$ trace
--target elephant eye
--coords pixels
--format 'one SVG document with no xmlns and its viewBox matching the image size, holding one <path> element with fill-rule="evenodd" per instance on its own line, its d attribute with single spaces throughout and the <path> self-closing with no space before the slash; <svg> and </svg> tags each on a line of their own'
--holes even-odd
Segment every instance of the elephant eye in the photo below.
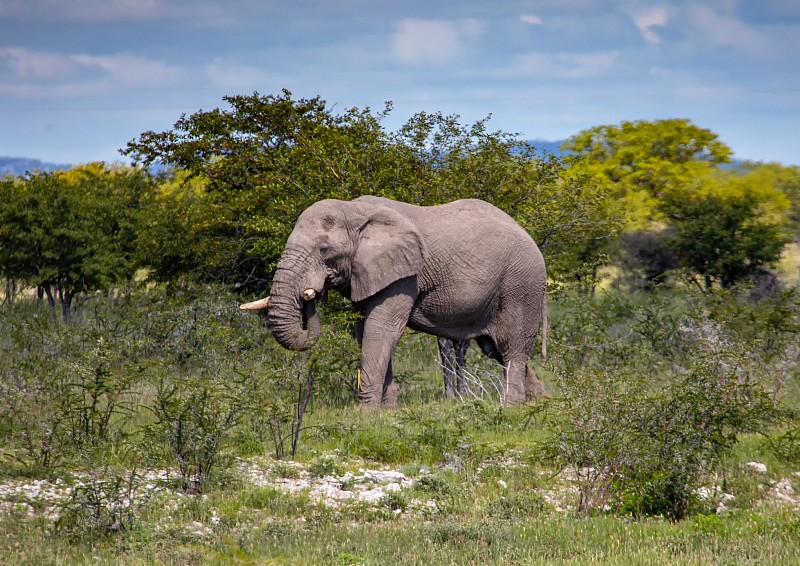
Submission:
<svg viewBox="0 0 800 566">
<path fill-rule="evenodd" d="M 322 245 L 321 245 L 319 249 L 321 254 L 324 255 L 328 255 L 331 249 L 329 245 L 324 244 Z"/>
</svg>

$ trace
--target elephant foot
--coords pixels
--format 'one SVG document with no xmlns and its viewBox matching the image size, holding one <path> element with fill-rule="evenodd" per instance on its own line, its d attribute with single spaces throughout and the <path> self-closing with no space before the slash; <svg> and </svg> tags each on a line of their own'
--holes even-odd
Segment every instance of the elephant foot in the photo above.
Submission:
<svg viewBox="0 0 800 566">
<path fill-rule="evenodd" d="M 385 386 L 382 397 L 382 403 L 383 407 L 389 408 L 393 408 L 397 406 L 397 396 L 398 388 L 397 383 L 393 381 L 386 386 Z"/>
<path fill-rule="evenodd" d="M 538 379 L 534 371 L 530 367 L 526 366 L 525 395 L 526 399 L 531 400 L 537 399 L 539 398 L 550 399 L 551 395 L 546 390 L 544 382 Z"/>
</svg>

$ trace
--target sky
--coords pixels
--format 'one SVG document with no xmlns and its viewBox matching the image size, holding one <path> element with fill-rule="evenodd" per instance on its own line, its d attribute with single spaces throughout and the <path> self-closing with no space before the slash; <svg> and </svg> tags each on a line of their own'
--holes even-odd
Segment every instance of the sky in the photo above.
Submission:
<svg viewBox="0 0 800 566">
<path fill-rule="evenodd" d="M 525 140 L 561 140 L 588 128 L 625 121 L 684 118 L 715 133 L 741 158 L 800 166 L 800 0 L 29 0 L 0 0 L 0 156 L 36 158 L 50 163 L 125 162 L 118 150 L 144 132 L 169 130 L 182 114 L 226 106 L 222 96 L 240 94 L 277 94 L 286 87 L 296 98 L 320 96 L 335 113 L 354 107 L 382 111 L 387 100 L 395 107 L 383 124 L 393 131 L 419 111 L 458 114 L 465 125 L 490 116 L 489 129 L 517 134 Z"/>
</svg>

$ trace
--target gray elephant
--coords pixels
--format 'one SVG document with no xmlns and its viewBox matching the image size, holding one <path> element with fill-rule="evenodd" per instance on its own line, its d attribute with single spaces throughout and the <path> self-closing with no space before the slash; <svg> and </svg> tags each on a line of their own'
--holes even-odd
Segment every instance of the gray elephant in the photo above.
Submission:
<svg viewBox="0 0 800 566">
<path fill-rule="evenodd" d="M 543 354 L 546 342 L 546 265 L 536 243 L 510 216 L 482 200 L 461 200 L 438 206 L 421 207 L 373 196 L 363 196 L 353 201 L 322 200 L 302 212 L 290 236 L 275 273 L 270 297 L 241 306 L 245 309 L 267 308 L 266 324 L 280 344 L 288 349 L 305 350 L 320 331 L 315 299 L 328 290 L 335 289 L 351 300 L 363 316 L 356 326 L 356 337 L 362 349 L 359 403 L 364 405 L 395 404 L 397 386 L 393 378 L 391 356 L 406 327 L 459 342 L 474 339 L 484 353 L 504 367 L 504 384 L 500 399 L 504 404 L 521 402 L 536 379 L 526 364 L 541 322 L 543 329 Z"/>
</svg>

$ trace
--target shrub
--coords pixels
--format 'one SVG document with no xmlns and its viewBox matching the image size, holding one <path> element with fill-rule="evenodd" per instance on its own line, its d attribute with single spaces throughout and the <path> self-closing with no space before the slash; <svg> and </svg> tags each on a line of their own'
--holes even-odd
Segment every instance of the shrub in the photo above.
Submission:
<svg viewBox="0 0 800 566">
<path fill-rule="evenodd" d="M 15 305 L 0 309 L 0 419 L 12 442 L 8 447 L 21 446 L 24 456 L 19 458 L 26 465 L 50 468 L 59 465 L 77 450 L 101 444 L 127 433 L 127 424 L 136 409 L 133 403 L 133 391 L 142 379 L 143 367 L 138 357 L 140 343 L 127 318 L 135 309 L 126 297 L 115 301 L 99 301 L 68 325 L 52 316 L 38 305 L 18 301 Z"/>
<path fill-rule="evenodd" d="M 579 511 L 586 513 L 616 505 L 636 514 L 663 515 L 675 520 L 683 518 L 691 509 L 694 490 L 699 487 L 703 477 L 735 442 L 738 434 L 758 429 L 774 415 L 774 405 L 758 384 L 742 379 L 733 365 L 702 358 L 691 371 L 659 391 L 646 396 L 644 387 L 634 385 L 629 376 L 611 375 L 598 372 L 561 377 L 563 399 L 555 405 L 563 417 L 553 421 L 552 437 L 545 443 L 550 455 L 574 473 L 580 492 Z"/>
<path fill-rule="evenodd" d="M 545 503 L 541 495 L 535 492 L 529 491 L 518 493 L 492 500 L 484 510 L 484 514 L 488 517 L 506 520 L 518 520 L 533 517 L 542 513 L 545 508 Z"/>
<path fill-rule="evenodd" d="M 679 268 L 679 259 L 675 251 L 669 244 L 669 230 L 665 233 L 648 231 L 637 231 L 620 235 L 621 247 L 624 253 L 621 261 L 623 269 L 627 271 L 632 284 L 648 290 L 652 290 L 666 282 L 669 271 Z"/>
<path fill-rule="evenodd" d="M 789 334 L 770 320 L 782 321 L 785 307 L 748 306 L 734 295 L 723 294 L 696 301 L 690 296 L 688 309 L 680 310 L 659 309 L 618 299 L 601 299 L 576 312 L 580 320 L 558 330 L 557 337 L 578 340 L 578 345 L 558 345 L 566 353 L 557 352 L 551 365 L 562 396 L 549 404 L 550 437 L 544 444 L 546 453 L 572 472 L 580 489 L 579 511 L 583 512 L 617 508 L 636 514 L 664 515 L 677 520 L 692 510 L 693 492 L 742 433 L 762 429 L 780 414 L 773 398 L 766 389 L 767 361 L 775 358 L 775 351 L 792 347 L 785 338 Z M 754 337 L 751 326 L 762 326 L 763 332 Z M 775 334 L 767 349 L 762 338 Z M 669 365 L 652 363 L 669 356 Z M 581 337 L 577 329 L 586 329 Z"/>
</svg>

